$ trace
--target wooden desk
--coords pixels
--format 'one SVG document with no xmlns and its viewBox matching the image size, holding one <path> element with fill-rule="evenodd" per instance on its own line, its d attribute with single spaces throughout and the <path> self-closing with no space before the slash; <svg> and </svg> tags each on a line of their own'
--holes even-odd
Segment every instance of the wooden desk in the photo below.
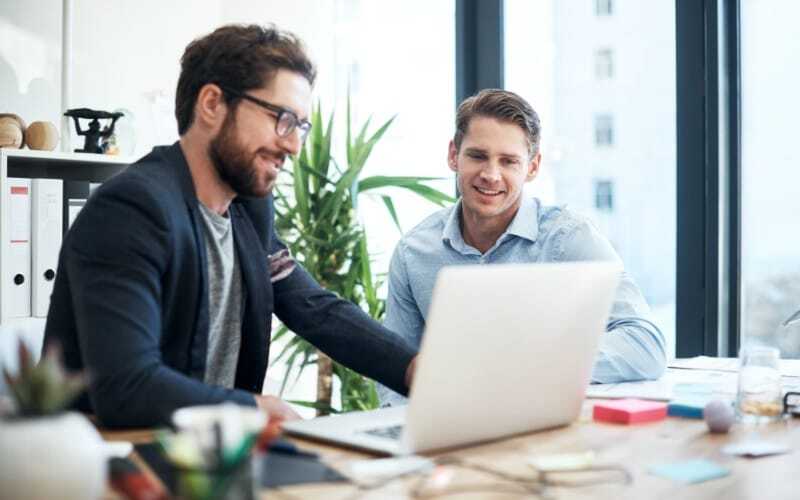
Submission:
<svg viewBox="0 0 800 500">
<path fill-rule="evenodd" d="M 672 418 L 656 423 L 630 426 L 594 423 L 590 420 L 592 402 L 587 401 L 579 421 L 568 427 L 530 434 L 450 452 L 445 455 L 511 473 L 531 474 L 526 458 L 535 455 L 595 450 L 598 463 L 623 464 L 631 474 L 633 481 L 629 485 L 609 484 L 580 487 L 557 487 L 547 489 L 553 499 L 626 498 L 675 500 L 687 498 L 762 499 L 800 499 L 800 457 L 797 452 L 783 455 L 753 459 L 733 457 L 720 453 L 721 446 L 756 435 L 800 449 L 800 418 L 764 426 L 747 428 L 737 424 L 728 435 L 710 435 L 703 421 Z M 409 491 L 418 480 L 414 477 L 395 481 L 377 490 L 362 491 L 352 484 L 322 484 L 279 488 L 264 491 L 262 498 L 281 499 L 396 499 L 409 498 Z M 711 459 L 731 469 L 730 476 L 694 485 L 684 485 L 649 474 L 646 469 L 652 465 L 697 458 Z M 366 454 L 294 438 L 298 446 L 319 452 L 327 464 L 341 469 L 348 460 L 370 457 Z M 456 468 L 452 484 L 497 484 L 496 480 L 477 472 Z M 140 442 L 148 440 L 148 431 L 104 432 L 106 439 L 122 439 Z M 461 492 L 451 498 L 518 498 L 524 495 L 485 491 L 470 494 Z"/>
</svg>

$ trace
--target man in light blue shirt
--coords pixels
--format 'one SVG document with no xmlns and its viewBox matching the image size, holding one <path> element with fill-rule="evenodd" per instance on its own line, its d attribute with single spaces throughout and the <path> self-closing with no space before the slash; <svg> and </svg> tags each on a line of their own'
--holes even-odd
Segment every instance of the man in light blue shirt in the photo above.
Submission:
<svg viewBox="0 0 800 500">
<path fill-rule="evenodd" d="M 541 160 L 539 149 L 540 122 L 537 114 L 525 100 L 513 93 L 500 90 L 484 90 L 464 101 L 458 108 L 455 135 L 449 146 L 448 164 L 456 174 L 461 197 L 456 205 L 433 214 L 405 235 L 396 248 L 391 261 L 385 326 L 420 346 L 436 277 L 442 267 L 450 265 L 608 260 L 621 261 L 608 240 L 585 218 L 564 208 L 544 206 L 537 198 L 523 198 L 523 185 L 536 177 Z M 659 329 L 647 319 L 649 308 L 633 279 L 623 271 L 607 331 L 602 335 L 592 377 L 594 383 L 607 383 L 658 378 L 664 371 L 666 362 L 665 341 Z M 403 404 L 406 398 L 382 386 L 378 386 L 382 404 Z M 486 342 L 492 342 L 492 336 L 503 332 L 487 332 Z M 531 334 L 535 335 L 536 325 L 531 325 Z"/>
</svg>

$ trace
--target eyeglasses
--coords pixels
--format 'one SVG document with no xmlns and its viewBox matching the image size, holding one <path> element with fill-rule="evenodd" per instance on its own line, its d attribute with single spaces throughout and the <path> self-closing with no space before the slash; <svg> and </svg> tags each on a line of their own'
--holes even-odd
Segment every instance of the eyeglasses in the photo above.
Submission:
<svg viewBox="0 0 800 500">
<path fill-rule="evenodd" d="M 275 105 L 246 93 L 240 92 L 227 87 L 219 86 L 225 93 L 235 97 L 247 100 L 276 115 L 276 119 L 275 132 L 282 137 L 287 137 L 293 133 L 297 128 L 301 143 L 304 143 L 312 126 L 310 122 L 306 120 L 300 120 L 298 116 L 291 110 Z"/>
</svg>

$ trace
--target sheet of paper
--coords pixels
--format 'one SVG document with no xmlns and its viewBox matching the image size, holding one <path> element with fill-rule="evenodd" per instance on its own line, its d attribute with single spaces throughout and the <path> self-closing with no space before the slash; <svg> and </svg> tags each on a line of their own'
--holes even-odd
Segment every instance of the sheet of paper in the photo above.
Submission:
<svg viewBox="0 0 800 500">
<path fill-rule="evenodd" d="M 668 363 L 669 368 L 700 370 L 712 370 L 738 372 L 738 358 L 729 358 L 701 356 L 691 358 L 683 358 L 670 360 Z"/>
<path fill-rule="evenodd" d="M 789 453 L 792 449 L 785 445 L 785 444 L 760 440 L 759 439 L 726 445 L 721 450 L 723 453 L 754 458 L 779 454 Z"/>
<path fill-rule="evenodd" d="M 614 399 L 619 398 L 634 398 L 661 401 L 668 401 L 676 397 L 685 397 L 698 395 L 719 397 L 725 399 L 734 399 L 736 394 L 738 373 L 732 372 L 697 370 L 677 369 L 669 368 L 661 378 L 655 381 L 646 381 L 609 384 L 595 384 L 588 386 L 586 398 Z"/>
<path fill-rule="evenodd" d="M 721 358 L 705 356 L 696 356 L 698 357 L 675 359 L 668 362 L 668 368 L 696 370 L 709 370 L 733 372 L 738 372 L 738 358 Z M 785 377 L 800 377 L 800 359 L 780 359 L 780 368 L 781 374 Z"/>
</svg>

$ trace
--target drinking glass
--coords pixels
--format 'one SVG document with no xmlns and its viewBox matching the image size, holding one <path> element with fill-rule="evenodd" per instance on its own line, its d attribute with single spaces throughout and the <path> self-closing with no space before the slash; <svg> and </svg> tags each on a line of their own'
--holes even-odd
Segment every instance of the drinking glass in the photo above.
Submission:
<svg viewBox="0 0 800 500">
<path fill-rule="evenodd" d="M 750 346 L 742 348 L 740 355 L 740 361 L 737 397 L 737 412 L 739 420 L 744 423 L 769 423 L 781 419 L 783 410 L 782 393 L 782 383 L 780 371 L 780 351 L 776 348 L 764 346 Z"/>
</svg>

